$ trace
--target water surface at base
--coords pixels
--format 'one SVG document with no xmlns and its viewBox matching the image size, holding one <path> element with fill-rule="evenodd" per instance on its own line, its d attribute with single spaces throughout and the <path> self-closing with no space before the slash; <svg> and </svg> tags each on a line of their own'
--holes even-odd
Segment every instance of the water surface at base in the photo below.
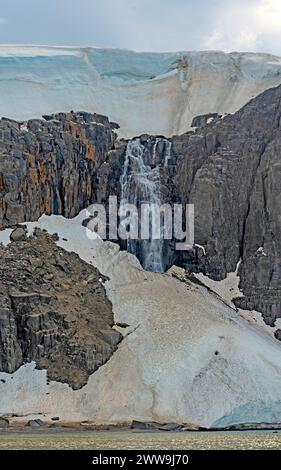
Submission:
<svg viewBox="0 0 281 470">
<path fill-rule="evenodd" d="M 213 449 L 224 450 L 228 449 L 239 450 L 253 449 L 258 450 L 281 450 L 281 432 L 276 433 L 272 432 L 255 431 L 249 432 L 217 432 L 167 433 L 163 432 L 159 433 L 137 432 L 124 431 L 88 432 L 83 432 L 33 433 L 31 434 L 23 433 L 0 435 L 0 450 L 26 450 L 30 449 L 39 450 L 50 449 L 105 450 L 131 450 L 209 450 Z"/>
</svg>

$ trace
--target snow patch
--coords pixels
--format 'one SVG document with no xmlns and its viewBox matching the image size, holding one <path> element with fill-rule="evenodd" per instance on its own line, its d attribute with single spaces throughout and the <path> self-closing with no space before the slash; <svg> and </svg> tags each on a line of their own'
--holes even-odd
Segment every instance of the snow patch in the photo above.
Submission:
<svg viewBox="0 0 281 470">
<path fill-rule="evenodd" d="M 236 267 L 236 272 L 228 273 L 226 278 L 220 281 L 216 281 L 211 279 L 207 276 L 201 273 L 195 275 L 195 277 L 217 294 L 232 308 L 236 308 L 232 300 L 237 297 L 244 297 L 243 292 L 239 289 L 240 277 L 238 276 L 238 272 L 241 261 L 240 259 Z M 195 246 L 200 246 L 199 244 Z"/>
<path fill-rule="evenodd" d="M 259 247 L 257 250 L 257 253 L 263 255 L 263 256 L 267 256 L 267 255 L 264 251 L 263 247 Z"/>
<path fill-rule="evenodd" d="M 200 248 L 203 252 L 204 256 L 206 256 L 206 250 L 204 246 L 197 244 L 196 244 L 193 246 Z"/>
<path fill-rule="evenodd" d="M 277 325 L 278 319 L 276 322 L 274 328 L 266 324 L 261 313 L 257 311 L 253 310 L 252 311 L 243 309 L 237 308 L 233 302 L 233 299 L 240 297 L 244 297 L 243 292 L 239 289 L 240 277 L 238 276 L 238 272 L 241 261 L 240 259 L 236 267 L 236 272 L 228 273 L 226 278 L 220 281 L 216 281 L 211 279 L 207 276 L 201 273 L 195 275 L 196 278 L 218 295 L 219 295 L 224 302 L 232 308 L 234 308 L 244 319 L 250 323 L 254 324 L 260 328 L 268 334 L 274 338 L 274 332 L 278 329 Z"/>
<path fill-rule="evenodd" d="M 6 246 L 11 242 L 10 239 L 10 234 L 11 234 L 13 230 L 11 229 L 7 229 L 0 231 L 0 243 L 1 243 L 5 246 Z"/>
</svg>

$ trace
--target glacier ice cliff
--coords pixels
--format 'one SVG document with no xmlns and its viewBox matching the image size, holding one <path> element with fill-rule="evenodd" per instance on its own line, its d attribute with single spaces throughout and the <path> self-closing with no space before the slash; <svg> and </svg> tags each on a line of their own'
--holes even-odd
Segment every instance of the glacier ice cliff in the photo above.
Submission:
<svg viewBox="0 0 281 470">
<path fill-rule="evenodd" d="M 217 113 L 222 114 L 235 112 L 251 99 L 266 89 L 281 83 L 281 58 L 267 54 L 208 52 L 148 53 L 140 53 L 124 50 L 89 48 L 22 46 L 2 46 L 0 48 L 0 91 L 1 115 L 20 120 L 24 120 L 59 111 L 81 110 L 106 114 L 110 119 L 119 123 L 121 136 L 128 138 L 144 133 L 169 136 L 185 132 L 190 128 L 192 120 L 195 116 L 208 113 Z"/>
</svg>

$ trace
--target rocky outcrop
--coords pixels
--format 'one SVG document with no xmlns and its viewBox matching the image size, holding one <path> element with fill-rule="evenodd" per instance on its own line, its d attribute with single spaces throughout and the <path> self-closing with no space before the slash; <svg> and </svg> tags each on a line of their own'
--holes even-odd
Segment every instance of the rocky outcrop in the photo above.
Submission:
<svg viewBox="0 0 281 470">
<path fill-rule="evenodd" d="M 200 129 L 198 133 L 205 142 L 205 161 L 196 172 L 187 199 L 195 205 L 195 234 L 196 242 L 205 247 L 206 255 L 198 259 L 198 268 L 215 279 L 222 279 L 227 272 L 234 271 L 239 260 L 240 287 L 245 297 L 236 300 L 236 305 L 250 310 L 255 309 L 262 312 L 266 323 L 273 326 L 276 318 L 281 317 L 280 291 L 281 281 L 280 259 L 281 253 L 280 239 L 281 231 L 278 203 L 280 192 L 279 182 L 281 130 L 280 124 L 281 108 L 281 87 L 267 91 L 251 102 L 233 116 L 228 116 L 219 122 Z M 207 149 L 207 143 L 210 138 L 215 142 L 215 149 Z M 177 171 L 180 179 L 183 173 L 181 163 Z M 182 158 L 183 165 L 187 159 Z"/>
<path fill-rule="evenodd" d="M 209 114 L 200 115 L 193 118 L 191 125 L 191 127 L 202 127 L 208 124 L 214 120 L 220 119 L 222 116 L 217 113 L 207 113 Z"/>
<path fill-rule="evenodd" d="M 172 202 L 193 203 L 195 207 L 195 242 L 198 246 L 193 251 L 177 255 L 174 262 L 192 271 L 203 272 L 215 280 L 221 280 L 230 272 L 234 272 L 239 261 L 240 288 L 245 296 L 235 300 L 236 305 L 251 310 L 255 309 L 262 312 L 266 323 L 273 326 L 276 319 L 281 317 L 280 289 L 281 281 L 281 231 L 279 210 L 280 184 L 279 185 L 281 162 L 280 158 L 281 136 L 280 118 L 281 114 L 281 86 L 265 92 L 250 102 L 236 114 L 214 119 L 208 124 L 206 119 L 198 118 L 196 131 L 173 137 L 168 162 L 158 146 L 153 148 L 161 168 L 162 200 Z M 151 143 L 156 139 L 144 135 L 141 140 L 147 154 L 151 155 Z"/>
<path fill-rule="evenodd" d="M 87 383 L 88 377 L 111 357 L 123 337 L 112 328 L 114 322 L 111 304 L 106 296 L 102 281 L 106 279 L 94 268 L 81 260 L 75 253 L 69 253 L 57 247 L 52 237 L 37 229 L 33 237 L 24 239 L 15 238 L 15 233 L 24 229 L 18 228 L 11 234 L 12 243 L 6 247 L 0 247 L 1 264 L 0 269 L 1 284 L 0 289 L 0 371 L 12 373 L 25 363 L 34 361 L 38 368 L 48 370 L 48 380 L 68 383 L 73 389 L 79 389 Z"/>
<path fill-rule="evenodd" d="M 0 429 L 5 429 L 9 427 L 9 422 L 6 418 L 0 417 Z"/>
<path fill-rule="evenodd" d="M 195 245 L 193 250 L 186 252 L 175 252 L 174 241 L 165 244 L 163 251 L 165 269 L 176 263 L 189 271 L 202 272 L 215 280 L 221 280 L 230 272 L 234 272 L 239 261 L 240 288 L 245 296 L 235 300 L 237 306 L 262 312 L 266 323 L 272 326 L 281 315 L 280 292 L 281 279 L 280 256 L 281 225 L 278 212 L 281 132 L 280 122 L 281 110 L 281 86 L 264 92 L 233 115 L 228 115 L 221 118 L 216 115 L 198 116 L 195 131 L 168 139 L 160 136 L 143 135 L 138 138 L 143 152 L 143 162 L 149 169 L 158 168 L 160 202 L 194 203 L 195 209 Z M 43 213 L 62 214 L 71 218 L 91 202 L 107 203 L 108 195 L 121 195 L 120 181 L 126 159 L 127 141 L 117 139 L 113 129 L 117 125 L 109 123 L 106 117 L 84 113 L 71 113 L 47 116 L 42 120 L 29 121 L 26 126 L 6 119 L 1 120 L 2 136 L 0 166 L 0 223 L 2 227 L 28 220 L 36 220 Z M 141 249 L 135 253 L 141 258 Z"/>
<path fill-rule="evenodd" d="M 116 136 L 112 129 L 117 126 L 109 123 L 106 117 L 84 113 L 70 113 L 51 116 L 45 116 L 46 120 L 31 120 L 24 124 L 3 118 L 0 122 L 0 228 L 20 222 L 38 219 L 42 213 L 51 214 L 53 213 L 73 217 L 96 197 L 96 172 L 113 146 Z"/>
</svg>

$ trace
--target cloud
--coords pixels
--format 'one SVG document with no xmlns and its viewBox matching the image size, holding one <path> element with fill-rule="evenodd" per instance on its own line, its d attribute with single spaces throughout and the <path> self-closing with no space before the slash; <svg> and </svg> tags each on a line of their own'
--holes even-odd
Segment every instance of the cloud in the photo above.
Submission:
<svg viewBox="0 0 281 470">
<path fill-rule="evenodd" d="M 0 24 L 7 24 L 7 17 L 13 24 L 13 28 L 0 27 L 0 43 L 15 43 L 73 45 L 124 48 L 140 51 L 165 51 L 218 49 L 228 51 L 256 51 L 269 52 L 281 55 L 281 0 L 117 0 L 80 0 L 69 7 L 69 0 L 31 0 L 9 0 L 9 2 L 2 2 Z"/>
<path fill-rule="evenodd" d="M 115 0 L 95 0 L 95 4 L 99 6 L 99 11 L 117 47 L 124 47 L 142 51 L 162 51 L 216 49 L 227 51 L 257 51 L 281 54 L 281 0 L 172 0 L 119 0 L 118 9 L 114 8 Z"/>
<path fill-rule="evenodd" d="M 201 44 L 202 31 L 206 30 L 212 17 L 215 12 L 216 7 L 222 0 L 179 0 L 118 0 L 118 8 L 116 8 L 116 0 L 95 0 L 95 8 L 98 8 L 101 20 L 105 22 L 107 30 L 110 30 L 110 35 L 115 37 L 116 47 L 123 47 L 133 49 L 139 51 L 169 51 L 199 49 Z M 209 6 L 210 2 L 215 6 L 214 12 Z"/>
<path fill-rule="evenodd" d="M 229 51 L 254 51 L 269 52 L 281 54 L 281 4 L 280 0 L 266 0 L 244 1 L 236 0 L 236 2 L 227 2 L 219 7 L 217 14 L 217 19 L 214 24 L 212 32 L 203 40 L 203 45 L 208 49 L 219 49 Z"/>
</svg>

